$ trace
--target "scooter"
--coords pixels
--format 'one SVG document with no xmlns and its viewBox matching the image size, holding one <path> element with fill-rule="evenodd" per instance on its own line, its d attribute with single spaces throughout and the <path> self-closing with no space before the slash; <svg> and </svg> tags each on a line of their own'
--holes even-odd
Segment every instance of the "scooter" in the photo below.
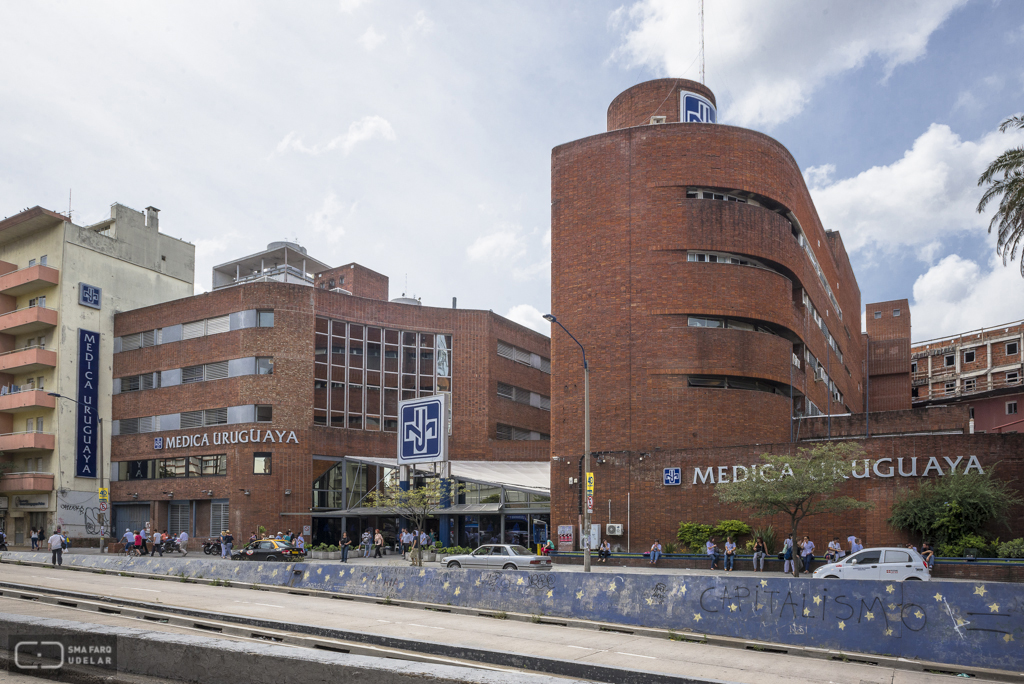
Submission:
<svg viewBox="0 0 1024 684">
<path fill-rule="evenodd" d="M 165 553 L 172 553 L 176 552 L 180 553 L 181 551 L 179 544 L 176 540 L 172 538 L 162 543 L 162 551 Z"/>
</svg>

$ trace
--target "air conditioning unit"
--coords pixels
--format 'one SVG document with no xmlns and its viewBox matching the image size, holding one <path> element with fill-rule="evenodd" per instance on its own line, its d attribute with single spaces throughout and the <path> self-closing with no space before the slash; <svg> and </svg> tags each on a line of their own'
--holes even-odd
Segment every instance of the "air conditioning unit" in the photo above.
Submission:
<svg viewBox="0 0 1024 684">
<path fill-rule="evenodd" d="M 623 533 L 623 525 L 619 524 L 606 524 L 606 534 L 609 536 L 621 536 Z"/>
</svg>

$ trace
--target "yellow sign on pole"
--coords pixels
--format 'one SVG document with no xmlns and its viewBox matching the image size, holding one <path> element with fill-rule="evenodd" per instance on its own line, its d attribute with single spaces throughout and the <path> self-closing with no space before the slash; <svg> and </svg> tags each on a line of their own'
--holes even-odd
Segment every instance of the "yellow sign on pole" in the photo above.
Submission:
<svg viewBox="0 0 1024 684">
<path fill-rule="evenodd" d="M 588 497 L 589 496 L 593 495 L 595 478 L 593 472 L 587 472 L 586 475 L 586 485 Z"/>
<path fill-rule="evenodd" d="M 98 498 L 100 502 L 109 502 L 109 488 L 98 488 Z"/>
</svg>

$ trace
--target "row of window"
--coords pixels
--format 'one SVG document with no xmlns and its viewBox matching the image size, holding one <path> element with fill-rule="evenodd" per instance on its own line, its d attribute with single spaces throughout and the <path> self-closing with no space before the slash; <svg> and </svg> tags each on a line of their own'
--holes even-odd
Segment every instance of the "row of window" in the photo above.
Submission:
<svg viewBox="0 0 1024 684">
<path fill-rule="evenodd" d="M 1015 341 L 1005 343 L 1005 356 L 1015 356 L 1019 354 L 1019 343 Z M 973 363 L 976 359 L 976 350 L 972 349 L 963 352 L 963 363 Z M 956 354 L 944 354 L 943 367 L 954 367 L 956 364 Z M 917 372 L 918 368 L 918 361 L 912 361 L 912 372 Z"/>
<path fill-rule="evenodd" d="M 687 199 L 698 199 L 728 201 L 742 203 L 748 203 L 748 199 L 725 193 L 719 192 L 695 189 L 687 189 L 686 196 Z M 761 206 L 755 201 L 749 201 L 749 203 L 755 206 Z"/>
<path fill-rule="evenodd" d="M 501 440 L 512 440 L 516 441 L 537 440 L 550 441 L 550 435 L 513 426 L 502 424 L 497 425 L 496 439 Z"/>
<path fill-rule="evenodd" d="M 710 263 L 723 263 L 737 265 L 752 266 L 774 271 L 763 264 L 753 259 L 743 256 L 719 252 L 705 252 L 687 251 L 687 262 Z"/>
<path fill-rule="evenodd" d="M 814 306 L 805 289 L 802 293 L 803 303 L 807 308 L 815 322 L 821 330 L 829 345 L 834 351 L 840 363 L 843 363 L 843 355 L 838 343 L 828 328 L 828 327 Z"/>
<path fill-rule="evenodd" d="M 48 257 L 47 255 L 42 255 L 38 261 L 38 265 L 44 266 L 47 265 L 47 261 Z M 28 261 L 28 267 L 32 267 L 37 265 L 37 260 L 33 258 Z"/>
<path fill-rule="evenodd" d="M 740 389 L 766 392 L 788 397 L 789 393 L 787 388 L 772 382 L 759 379 L 728 376 L 708 376 L 692 375 L 687 377 L 688 387 L 701 388 Z"/>
<path fill-rule="evenodd" d="M 551 374 L 550 359 L 514 346 L 499 340 L 497 342 L 497 354 L 502 357 L 512 360 L 518 363 L 536 368 L 546 373 Z"/>
<path fill-rule="evenodd" d="M 497 396 L 512 400 L 518 403 L 550 411 L 550 398 L 525 389 L 499 382 L 497 385 Z"/>
<path fill-rule="evenodd" d="M 223 476 L 227 474 L 227 454 L 221 454 L 170 458 L 113 462 L 111 481 L 138 480 L 214 476 Z"/>
<path fill-rule="evenodd" d="M 977 384 L 978 376 L 963 379 L 963 391 L 967 393 L 974 393 L 977 389 Z M 1005 385 L 1011 385 L 1020 383 L 1020 371 L 1010 371 L 1005 373 Z M 944 392 L 947 394 L 956 394 L 957 382 L 954 380 L 944 382 Z"/>
<path fill-rule="evenodd" d="M 901 317 L 901 309 L 897 308 L 892 310 L 893 317 Z M 874 311 L 874 319 L 880 319 L 882 315 L 882 311 Z"/>
<path fill-rule="evenodd" d="M 133 350 L 178 341 L 198 338 L 230 331 L 233 327 L 232 316 L 236 316 L 235 329 L 250 327 L 274 327 L 274 310 L 250 310 L 186 323 L 122 336 L 115 338 L 115 352 Z"/>
<path fill-rule="evenodd" d="M 185 429 L 191 429 L 231 424 L 250 423 L 268 423 L 273 421 L 273 405 L 244 405 L 226 408 L 216 408 L 163 415 L 121 419 L 113 421 L 113 436 Z"/>
<path fill-rule="evenodd" d="M 233 359 L 195 366 L 123 377 L 115 379 L 113 391 L 114 394 L 209 381 L 247 375 L 273 375 L 274 357 L 247 357 L 240 359 Z"/>
<path fill-rule="evenodd" d="M 762 332 L 778 336 L 778 333 L 770 327 L 762 323 L 754 323 L 733 319 L 703 317 L 689 316 L 687 320 L 689 327 L 722 328 L 735 329 Z"/>
<path fill-rule="evenodd" d="M 28 301 L 28 308 L 46 308 L 46 296 L 39 296 L 34 298 L 30 298 Z"/>
<path fill-rule="evenodd" d="M 817 260 L 809 243 L 809 241 L 803 233 L 801 229 L 797 228 L 798 234 L 797 238 L 798 242 L 808 256 L 831 303 L 835 309 L 840 320 L 844 319 L 842 312 L 820 265 Z"/>
</svg>

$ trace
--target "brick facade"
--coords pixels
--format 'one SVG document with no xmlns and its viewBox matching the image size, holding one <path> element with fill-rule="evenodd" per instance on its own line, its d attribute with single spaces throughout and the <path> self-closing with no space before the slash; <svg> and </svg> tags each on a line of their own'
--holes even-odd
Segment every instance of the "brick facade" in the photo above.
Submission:
<svg viewBox="0 0 1024 684">
<path fill-rule="evenodd" d="M 549 434 L 549 412 L 496 396 L 498 382 L 506 382 L 548 396 L 550 376 L 541 370 L 497 356 L 498 340 L 548 358 L 548 338 L 490 312 L 415 306 L 299 285 L 260 283 L 237 286 L 117 315 L 114 333 L 119 336 L 252 309 L 275 311 L 273 328 L 253 327 L 114 354 L 113 378 L 252 356 L 273 356 L 273 375 L 248 375 L 114 395 L 113 415 L 115 420 L 259 403 L 273 405 L 273 421 L 117 436 L 112 439 L 112 462 L 227 453 L 227 475 L 112 482 L 113 503 L 151 502 L 152 519 L 159 528 L 166 527 L 169 501 L 196 501 L 196 534 L 201 537 L 220 532 L 209 528 L 210 500 L 229 500 L 232 531 L 246 536 L 260 524 L 272 529 L 299 529 L 310 522 L 312 482 L 344 455 L 394 458 L 397 449 L 395 433 L 314 424 L 316 329 L 330 320 L 452 336 L 453 425 L 449 453 L 453 460 L 547 461 L 550 442 L 496 440 L 497 424 L 506 423 Z M 260 443 L 155 450 L 154 438 L 245 430 L 250 440 L 260 431 Z M 270 475 L 253 474 L 253 452 L 273 452 Z M 264 442 L 267 428 L 295 434 L 295 440 Z"/>
</svg>

